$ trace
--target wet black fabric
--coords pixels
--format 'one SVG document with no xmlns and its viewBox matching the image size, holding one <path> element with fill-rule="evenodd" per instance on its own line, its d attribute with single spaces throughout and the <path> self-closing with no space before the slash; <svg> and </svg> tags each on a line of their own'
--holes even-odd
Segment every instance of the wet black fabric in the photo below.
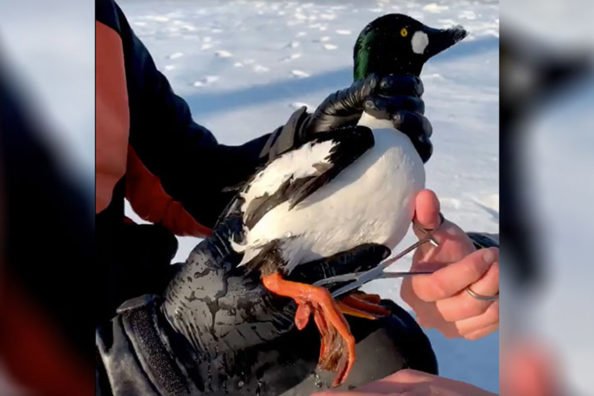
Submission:
<svg viewBox="0 0 594 396">
<path fill-rule="evenodd" d="M 270 343 L 240 351 L 239 357 L 206 355 L 200 356 L 190 353 L 190 347 L 179 339 L 163 319 L 158 308 L 159 299 L 152 296 L 144 296 L 127 302 L 112 321 L 97 330 L 98 362 L 97 395 L 261 395 L 288 396 L 309 395 L 313 392 L 328 388 L 335 374 L 316 370 L 319 348 L 319 334 L 314 324 L 310 323 L 303 331 L 294 330 Z M 436 359 L 429 340 L 415 321 L 406 311 L 391 301 L 381 302 L 392 311 L 392 315 L 375 321 L 353 318 L 349 318 L 351 329 L 357 340 L 357 361 L 349 378 L 339 389 L 349 389 L 379 379 L 404 368 L 410 368 L 434 374 L 438 373 Z"/>
</svg>

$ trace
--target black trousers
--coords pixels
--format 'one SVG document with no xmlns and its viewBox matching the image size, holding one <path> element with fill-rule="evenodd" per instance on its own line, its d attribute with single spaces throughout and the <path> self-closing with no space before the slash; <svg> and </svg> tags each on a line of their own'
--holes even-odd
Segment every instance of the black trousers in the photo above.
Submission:
<svg viewBox="0 0 594 396">
<path fill-rule="evenodd" d="M 233 356 L 194 356 L 188 359 L 188 350 L 166 335 L 171 333 L 159 312 L 158 301 L 145 296 L 128 302 L 115 318 L 108 325 L 100 327 L 97 332 L 97 395 L 216 395 L 305 396 L 330 387 L 334 373 L 316 371 L 319 352 L 319 334 L 314 324 L 310 323 L 303 331 L 294 330 L 272 342 L 239 351 Z M 413 318 L 402 308 L 390 301 L 382 302 L 391 309 L 393 315 L 373 321 L 363 319 L 349 318 L 351 329 L 356 339 L 357 359 L 354 368 L 342 389 L 350 389 L 382 378 L 401 369 L 410 368 L 434 374 L 438 373 L 436 359 L 429 340 Z"/>
</svg>

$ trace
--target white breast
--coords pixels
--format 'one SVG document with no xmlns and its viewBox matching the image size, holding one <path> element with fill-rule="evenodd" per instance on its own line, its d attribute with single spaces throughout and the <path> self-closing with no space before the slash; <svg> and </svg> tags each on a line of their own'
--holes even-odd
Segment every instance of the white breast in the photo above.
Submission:
<svg viewBox="0 0 594 396">
<path fill-rule="evenodd" d="M 393 129 L 390 122 L 375 119 L 364 114 L 359 124 L 373 128 L 375 143 L 373 147 L 327 185 L 321 188 L 290 211 L 286 202 L 266 213 L 247 235 L 243 263 L 255 256 L 262 245 L 271 240 L 287 238 L 283 246 L 283 255 L 287 263 L 285 270 L 289 272 L 298 264 L 337 253 L 364 243 L 381 243 L 392 249 L 403 239 L 410 225 L 414 211 L 414 197 L 425 186 L 425 175 L 423 163 L 408 137 Z"/>
</svg>

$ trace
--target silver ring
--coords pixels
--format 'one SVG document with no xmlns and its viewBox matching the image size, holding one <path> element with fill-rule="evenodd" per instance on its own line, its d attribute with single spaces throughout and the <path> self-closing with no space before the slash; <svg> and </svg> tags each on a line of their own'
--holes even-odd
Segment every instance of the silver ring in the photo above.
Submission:
<svg viewBox="0 0 594 396">
<path fill-rule="evenodd" d="M 496 295 L 492 296 L 487 296 L 479 294 L 475 292 L 469 287 L 468 286 L 465 290 L 470 296 L 478 300 L 491 302 L 497 300 L 499 297 L 499 291 Z"/>
</svg>

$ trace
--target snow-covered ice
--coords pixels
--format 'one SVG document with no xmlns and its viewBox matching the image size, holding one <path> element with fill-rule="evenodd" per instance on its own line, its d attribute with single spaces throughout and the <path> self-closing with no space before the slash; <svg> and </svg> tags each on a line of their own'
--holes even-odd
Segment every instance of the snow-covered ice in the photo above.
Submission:
<svg viewBox="0 0 594 396">
<path fill-rule="evenodd" d="M 220 141 L 227 144 L 239 144 L 272 130 L 286 121 L 294 109 L 306 103 L 312 109 L 333 91 L 347 87 L 352 79 L 352 50 L 357 33 L 371 20 L 385 13 L 404 12 L 432 26 L 441 27 L 462 24 L 469 32 L 468 38 L 426 64 L 422 77 L 425 85 L 426 114 L 433 124 L 434 155 L 427 165 L 427 185 L 441 197 L 444 215 L 467 230 L 498 233 L 498 167 L 498 37 L 499 23 L 498 2 L 485 0 L 423 1 L 380 0 L 371 2 L 329 0 L 325 1 L 293 2 L 236 0 L 223 2 L 204 0 L 198 3 L 189 0 L 157 1 L 122 0 L 120 4 L 136 32 L 151 52 L 158 66 L 168 78 L 176 92 L 188 101 L 196 121 L 211 129 Z M 498 391 L 499 349 L 497 333 L 478 341 L 448 340 L 433 331 L 429 331 L 444 376 L 467 381 L 491 391 Z M 367 290 L 378 291 L 404 305 L 399 296 L 399 282 L 384 280 L 368 284 Z M 180 249 L 175 260 L 183 260 L 196 243 L 196 238 L 180 238 Z M 394 269 L 403 270 L 409 267 L 410 257 L 394 265 Z M 414 240 L 409 234 L 401 246 L 406 246 Z M 219 79 L 207 81 L 204 76 L 215 76 Z M 175 53 L 183 53 L 182 57 L 170 58 Z M 127 206 L 128 214 L 138 219 Z M 220 54 L 232 54 L 231 60 Z"/>
<path fill-rule="evenodd" d="M 220 50 L 215 52 L 215 55 L 221 58 L 228 58 L 233 56 L 231 52 L 223 50 Z"/>
<path fill-rule="evenodd" d="M 292 70 L 291 73 L 293 76 L 298 77 L 300 78 L 309 77 L 309 73 L 299 70 Z"/>
</svg>

